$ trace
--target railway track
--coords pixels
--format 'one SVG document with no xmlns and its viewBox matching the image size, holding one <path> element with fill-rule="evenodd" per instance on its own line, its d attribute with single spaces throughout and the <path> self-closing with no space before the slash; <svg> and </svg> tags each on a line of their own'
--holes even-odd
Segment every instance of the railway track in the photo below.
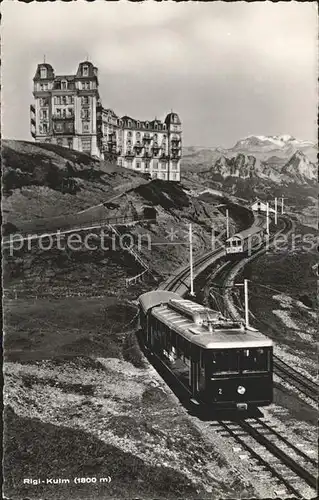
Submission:
<svg viewBox="0 0 319 500">
<path fill-rule="evenodd" d="M 307 397 L 313 401 L 318 402 L 319 386 L 317 383 L 302 374 L 283 361 L 283 360 L 274 355 L 273 359 L 274 371 L 275 374 L 282 379 L 295 387 Z"/>
<path fill-rule="evenodd" d="M 251 459 L 257 462 L 256 474 L 261 474 L 260 467 L 265 471 L 269 473 L 277 480 L 279 488 L 284 486 L 288 492 L 282 492 L 282 494 L 293 494 L 299 498 L 303 498 L 306 490 L 311 497 L 312 491 L 317 489 L 317 481 L 316 474 L 318 465 L 316 461 L 306 453 L 290 442 L 283 436 L 268 424 L 259 418 L 252 418 L 252 419 L 233 421 L 217 421 L 217 429 L 222 433 L 224 437 L 232 437 L 240 446 L 241 450 L 249 453 Z"/>
<path fill-rule="evenodd" d="M 261 472 L 261 468 L 269 474 L 276 480 L 281 497 L 293 494 L 298 498 L 313 497 L 318 485 L 316 476 L 318 465 L 316 461 L 306 453 L 290 442 L 275 429 L 259 418 L 234 421 L 219 420 L 215 422 L 226 435 L 232 437 L 250 456 L 258 465 L 256 469 L 256 475 L 259 479 Z M 277 357 L 274 357 L 274 372 L 291 383 L 292 379 L 296 387 L 312 399 L 317 399 L 318 385 L 304 376 Z M 234 266 L 233 262 L 225 261 L 216 272 L 215 270 L 214 282 L 220 293 L 215 295 L 215 307 L 220 308 L 223 303 L 222 297 L 223 287 Z M 179 293 L 184 296 L 188 289 L 189 268 L 185 268 L 170 280 L 162 289 Z M 205 255 L 194 263 L 194 277 L 209 262 L 210 264 L 217 260 L 226 253 L 221 249 Z M 292 222 L 288 219 L 284 219 L 285 226 L 278 234 L 292 231 Z M 265 251 L 263 249 L 256 252 L 256 256 Z"/>
</svg>

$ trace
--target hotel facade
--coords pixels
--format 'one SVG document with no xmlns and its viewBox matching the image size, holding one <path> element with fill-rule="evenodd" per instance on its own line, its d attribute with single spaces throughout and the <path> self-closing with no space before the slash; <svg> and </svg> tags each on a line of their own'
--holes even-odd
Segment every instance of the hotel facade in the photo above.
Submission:
<svg viewBox="0 0 319 500">
<path fill-rule="evenodd" d="M 35 141 L 55 144 L 86 153 L 99 158 L 115 161 L 120 166 L 149 174 L 153 178 L 157 178 L 170 181 L 180 181 L 180 169 L 182 145 L 182 126 L 179 116 L 173 112 L 169 113 L 163 121 L 156 119 L 148 121 L 142 121 L 126 116 L 118 117 L 113 110 L 103 108 L 99 93 L 98 69 L 88 60 L 79 64 L 76 74 L 59 76 L 54 74 L 54 70 L 50 64 L 42 63 L 38 65 L 33 81 L 34 104 L 30 105 L 30 113 L 31 135 Z"/>
</svg>

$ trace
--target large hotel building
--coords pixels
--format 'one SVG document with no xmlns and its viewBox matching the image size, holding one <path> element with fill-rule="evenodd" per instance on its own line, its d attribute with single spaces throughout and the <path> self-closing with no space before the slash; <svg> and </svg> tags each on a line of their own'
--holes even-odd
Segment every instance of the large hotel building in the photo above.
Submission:
<svg viewBox="0 0 319 500">
<path fill-rule="evenodd" d="M 87 61 L 79 64 L 76 74 L 59 76 L 55 74 L 51 64 L 43 63 L 38 65 L 34 79 L 34 87 L 33 94 L 36 102 L 30 106 L 31 116 L 31 134 L 35 141 L 53 143 L 102 158 L 116 161 L 117 165 L 150 174 L 154 178 L 173 181 L 180 181 L 181 145 L 181 139 L 182 131 L 181 122 L 178 115 L 172 112 L 167 115 L 164 121 L 156 119 L 148 121 L 142 121 L 126 116 L 120 117 L 115 114 L 113 110 L 103 108 L 99 94 L 98 69 L 91 63 Z"/>
</svg>

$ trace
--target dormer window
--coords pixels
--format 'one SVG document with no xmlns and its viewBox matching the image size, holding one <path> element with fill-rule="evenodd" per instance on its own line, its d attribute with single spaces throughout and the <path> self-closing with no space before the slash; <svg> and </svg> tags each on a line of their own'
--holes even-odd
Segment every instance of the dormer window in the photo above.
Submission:
<svg viewBox="0 0 319 500">
<path fill-rule="evenodd" d="M 86 65 L 82 67 L 82 76 L 86 77 L 86 75 L 87 77 L 89 73 L 89 69 L 87 65 Z"/>
<path fill-rule="evenodd" d="M 147 128 L 149 127 L 149 123 L 147 121 L 145 124 L 146 129 Z"/>
<path fill-rule="evenodd" d="M 47 78 L 47 68 L 45 67 L 41 67 L 40 70 L 40 76 L 41 80 L 43 77 L 43 79 Z"/>
<path fill-rule="evenodd" d="M 141 122 L 137 121 L 137 128 L 140 128 L 140 123 Z"/>
<path fill-rule="evenodd" d="M 66 90 L 67 88 L 67 81 L 63 80 L 65 81 L 61 81 L 61 88 L 62 90 Z"/>
</svg>

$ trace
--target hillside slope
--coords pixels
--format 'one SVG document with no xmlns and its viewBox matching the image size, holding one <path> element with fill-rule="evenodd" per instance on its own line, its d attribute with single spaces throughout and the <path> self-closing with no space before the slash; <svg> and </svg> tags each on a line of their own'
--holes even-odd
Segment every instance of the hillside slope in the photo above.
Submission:
<svg viewBox="0 0 319 500">
<path fill-rule="evenodd" d="M 134 187 L 147 182 L 146 178 L 134 171 L 122 168 L 110 163 L 92 158 L 89 155 L 55 145 L 6 140 L 2 142 L 3 174 L 3 210 L 4 220 L 19 226 L 19 222 L 37 218 L 53 217 L 77 212 L 104 201 Z"/>
</svg>

